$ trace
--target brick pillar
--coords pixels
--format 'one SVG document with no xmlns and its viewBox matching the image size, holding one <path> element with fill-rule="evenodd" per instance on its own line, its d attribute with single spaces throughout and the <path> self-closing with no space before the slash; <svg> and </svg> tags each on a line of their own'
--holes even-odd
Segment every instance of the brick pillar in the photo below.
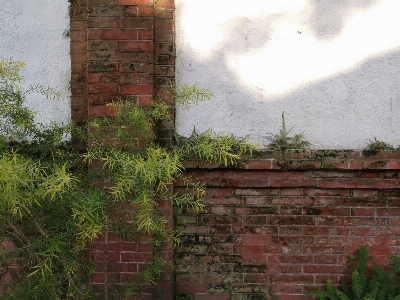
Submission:
<svg viewBox="0 0 400 300">
<path fill-rule="evenodd" d="M 174 5 L 172 0 L 77 0 L 72 6 L 71 19 L 72 81 L 72 107 L 74 121 L 82 122 L 97 116 L 107 116 L 111 114 L 106 104 L 120 98 L 129 100 L 141 105 L 148 105 L 153 98 L 174 81 L 173 23 Z M 90 245 L 90 257 L 98 267 L 98 271 L 90 277 L 90 285 L 99 298 L 105 299 L 113 294 L 112 284 L 122 284 L 136 272 L 142 270 L 145 262 L 151 261 L 153 250 L 149 243 L 124 242 L 110 232 Z M 151 290 L 133 299 L 172 299 L 172 272 L 168 271 L 163 274 L 156 292 Z M 157 131 L 162 134 L 162 140 L 170 143 L 173 130 L 173 120 L 159 124 Z M 172 262 L 172 248 L 168 244 L 161 250 L 163 258 Z M 163 201 L 160 206 L 169 216 L 173 228 L 172 205 Z M 173 115 L 173 99 L 166 99 L 171 106 L 171 115 Z"/>
<path fill-rule="evenodd" d="M 79 124 L 81 124 L 87 121 L 87 19 L 86 0 L 77 0 L 75 1 L 71 1 L 70 10 L 70 35 L 71 41 L 70 45 L 71 65 L 71 95 L 72 93 L 71 102 L 71 114 L 72 120 Z"/>
<path fill-rule="evenodd" d="M 155 0 L 155 5 L 154 28 L 155 34 L 154 38 L 155 56 L 155 82 L 154 80 L 155 95 L 158 96 L 162 95 L 167 87 L 174 83 L 175 69 L 174 31 L 174 0 Z M 171 146 L 171 143 L 174 132 L 174 119 L 168 120 L 156 125 L 157 142 L 167 147 Z M 163 98 L 171 105 L 171 116 L 174 116 L 174 102 L 172 98 L 168 99 Z"/>
<path fill-rule="evenodd" d="M 153 97 L 154 55 L 154 13 L 152 0 L 143 1 L 135 0 L 88 0 L 88 117 L 109 115 L 109 111 L 106 106 L 108 102 L 119 98 L 128 99 L 142 105 L 148 104 Z"/>
</svg>

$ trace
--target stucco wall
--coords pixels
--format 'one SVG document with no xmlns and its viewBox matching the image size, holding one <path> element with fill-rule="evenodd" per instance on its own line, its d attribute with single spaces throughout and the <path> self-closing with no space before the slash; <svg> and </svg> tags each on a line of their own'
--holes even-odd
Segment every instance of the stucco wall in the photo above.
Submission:
<svg viewBox="0 0 400 300">
<path fill-rule="evenodd" d="M 5 58 L 12 57 L 17 60 L 22 60 L 26 61 L 27 66 L 23 73 L 25 80 L 24 86 L 28 87 L 33 84 L 40 84 L 54 88 L 61 93 L 61 99 L 57 101 L 47 100 L 44 96 L 32 94 L 27 100 L 29 106 L 35 108 L 38 112 L 37 120 L 41 122 L 70 120 L 70 92 L 68 88 L 70 77 L 69 37 L 63 37 L 64 31 L 69 29 L 68 0 L 14 0 L 10 1 L 0 0 L 0 56 Z"/>
<path fill-rule="evenodd" d="M 398 16 L 400 2 L 387 0 L 351 0 L 243 1 L 212 1 L 176 0 L 176 77 L 178 82 L 192 84 L 196 83 L 202 87 L 209 87 L 215 95 L 214 99 L 187 110 L 177 109 L 177 132 L 188 137 L 195 126 L 199 132 L 211 128 L 216 131 L 225 131 L 240 136 L 251 135 L 252 139 L 264 146 L 270 142 L 268 133 L 278 133 L 281 125 L 281 112 L 285 112 L 287 127 L 293 127 L 293 133 L 303 132 L 315 148 L 343 148 L 362 149 L 375 137 L 397 146 L 400 142 L 400 37 L 398 31 L 400 20 Z"/>
</svg>

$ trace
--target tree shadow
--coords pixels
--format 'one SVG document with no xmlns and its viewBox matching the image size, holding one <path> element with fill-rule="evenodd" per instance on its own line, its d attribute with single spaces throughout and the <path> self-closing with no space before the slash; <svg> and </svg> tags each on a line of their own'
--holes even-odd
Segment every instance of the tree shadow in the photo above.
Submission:
<svg viewBox="0 0 400 300">
<path fill-rule="evenodd" d="M 265 47 L 271 42 L 271 35 L 275 23 L 270 20 L 277 20 L 284 15 L 264 16 L 256 18 L 235 18 L 233 27 L 224 26 L 224 41 L 218 44 L 206 58 L 200 56 L 190 44 L 181 43 L 177 45 L 177 61 L 176 72 L 177 81 L 209 88 L 215 95 L 213 102 L 201 103 L 185 111 L 178 106 L 176 122 L 177 133 L 186 136 L 190 135 L 194 126 L 199 132 L 211 128 L 216 131 L 233 133 L 238 136 L 250 135 L 253 140 L 259 142 L 262 147 L 269 143 L 269 133 L 278 133 L 281 126 L 281 115 L 284 110 L 288 128 L 293 127 L 293 133 L 303 132 L 315 148 L 324 149 L 362 149 L 375 137 L 395 145 L 400 144 L 400 87 L 396 76 L 400 71 L 400 48 L 369 57 L 352 66 L 302 83 L 281 93 L 274 93 L 249 82 L 235 70 L 235 57 L 250 51 L 256 51 Z M 355 9 L 359 6 L 343 0 L 346 5 L 340 5 L 341 9 Z M 372 5 L 378 1 L 355 1 L 364 8 Z M 256 64 L 253 69 L 262 77 L 264 72 Z M 315 3 L 314 10 L 319 10 L 322 1 L 311 0 Z M 324 27 L 317 22 L 312 25 L 322 32 Z M 258 28 L 264 28 L 262 37 L 257 36 Z M 330 34 L 340 34 L 340 28 L 336 27 Z M 343 25 L 344 19 L 339 20 L 341 16 L 335 16 L 337 22 Z M 287 72 L 291 71 L 291 66 L 287 64 Z M 305 68 L 314 67 L 305 64 Z"/>
<path fill-rule="evenodd" d="M 321 40 L 327 41 L 332 39 L 339 35 L 344 27 L 347 18 L 361 11 L 369 8 L 381 2 L 381 0 L 333 0 L 329 1 L 321 0 L 310 0 L 310 5 L 312 6 L 312 10 L 307 19 L 316 37 Z"/>
</svg>

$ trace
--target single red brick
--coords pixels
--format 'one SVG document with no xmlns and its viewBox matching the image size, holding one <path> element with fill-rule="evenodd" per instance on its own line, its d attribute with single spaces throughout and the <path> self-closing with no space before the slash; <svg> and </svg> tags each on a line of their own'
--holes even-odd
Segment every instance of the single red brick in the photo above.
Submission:
<svg viewBox="0 0 400 300">
<path fill-rule="evenodd" d="M 273 187 L 316 187 L 317 185 L 317 181 L 312 179 L 297 179 L 277 178 L 271 178 L 270 181 L 270 186 Z"/>
<path fill-rule="evenodd" d="M 88 4 L 91 5 L 117 5 L 119 4 L 119 0 L 88 0 Z"/>
<path fill-rule="evenodd" d="M 138 40 L 153 40 L 153 30 L 147 29 L 138 29 Z"/>
<path fill-rule="evenodd" d="M 196 296 L 197 298 L 195 299 L 200 300 L 227 300 L 231 299 L 230 296 L 231 295 L 225 294 L 224 295 L 222 294 L 215 295 L 211 294 L 201 294 L 197 293 Z"/>
<path fill-rule="evenodd" d="M 106 254 L 106 258 L 108 262 L 119 262 L 120 260 L 120 252 L 111 251 L 107 251 Z"/>
<path fill-rule="evenodd" d="M 312 246 L 303 246 L 303 253 L 306 254 L 338 254 L 349 253 L 349 247 L 341 246 L 343 245 L 337 246 L 323 246 L 317 245 L 319 246 L 314 245 Z"/>
<path fill-rule="evenodd" d="M 154 15 L 154 11 L 153 7 L 138 7 L 138 16 L 141 17 L 152 17 Z"/>
<path fill-rule="evenodd" d="M 75 96 L 85 96 L 87 94 L 87 90 L 86 85 L 79 85 L 73 84 L 75 85 L 71 85 L 71 93 Z"/>
<path fill-rule="evenodd" d="M 247 162 L 244 166 L 245 169 L 272 169 L 272 160 L 270 159 L 266 160 L 252 160 Z"/>
<path fill-rule="evenodd" d="M 136 263 L 129 263 L 123 262 L 125 263 L 109 263 L 107 267 L 107 271 L 110 272 L 129 272 L 133 273 L 138 271 L 138 264 Z"/>
<path fill-rule="evenodd" d="M 138 95 L 138 104 L 141 106 L 149 105 L 153 100 L 153 97 L 149 96 L 144 96 L 140 95 L 139 97 Z"/>
<path fill-rule="evenodd" d="M 303 194 L 303 188 L 282 188 L 280 194 L 282 196 L 302 196 Z"/>
<path fill-rule="evenodd" d="M 132 17 L 128 18 L 119 18 L 119 27 L 122 28 L 133 28 L 140 29 L 138 28 L 148 29 L 152 29 L 153 27 L 153 19 L 149 17 Z"/>
<path fill-rule="evenodd" d="M 156 4 L 155 2 L 155 7 L 160 8 L 174 8 L 174 0 L 157 0 Z"/>
<path fill-rule="evenodd" d="M 308 264 L 313 262 L 313 256 L 309 255 L 270 255 L 268 256 L 267 257 L 268 263 L 272 263 L 281 264 L 285 263 L 294 264 Z"/>
<path fill-rule="evenodd" d="M 128 251 L 133 252 L 137 251 L 138 247 L 136 243 L 128 243 L 122 242 L 118 242 L 116 243 L 108 243 L 107 248 L 108 251 Z"/>
<path fill-rule="evenodd" d="M 356 177 L 361 178 L 379 178 L 379 172 L 368 172 L 362 171 L 364 172 L 360 172 Z"/>
<path fill-rule="evenodd" d="M 375 235 L 375 232 L 376 228 L 361 227 L 357 227 L 355 228 L 351 228 L 351 235 L 354 236 L 371 236 Z M 385 233 L 381 233 L 383 234 L 387 234 L 386 231 Z"/>
<path fill-rule="evenodd" d="M 303 272 L 307 274 L 307 273 L 316 274 L 344 274 L 348 273 L 348 269 L 347 268 L 343 266 L 327 265 L 307 265 L 303 266 Z"/>
<path fill-rule="evenodd" d="M 242 245 L 238 246 L 234 246 L 234 251 L 235 253 L 239 253 L 243 255 L 260 255 L 264 254 L 264 246 L 262 245 Z"/>
<path fill-rule="evenodd" d="M 377 208 L 377 216 L 382 216 L 395 217 L 399 217 L 400 215 L 400 208 Z"/>
<path fill-rule="evenodd" d="M 125 252 L 121 252 L 121 261 L 124 262 L 148 262 L 152 259 L 153 255 L 153 253 L 143 253 Z"/>
<path fill-rule="evenodd" d="M 320 179 L 319 182 L 319 187 L 322 188 L 367 188 L 372 189 L 376 188 L 383 189 L 387 189 L 391 188 L 391 181 L 389 180 L 373 179 L 345 179 L 347 180 L 341 179 Z"/>
<path fill-rule="evenodd" d="M 290 275 L 286 274 L 284 275 L 276 275 L 270 276 L 270 281 L 273 282 L 281 282 L 286 283 L 291 282 L 295 282 L 299 284 L 312 283 L 313 283 L 313 276 L 311 275 Z"/>
<path fill-rule="evenodd" d="M 348 161 L 346 160 L 339 160 L 329 159 L 323 161 L 323 168 L 326 169 L 338 169 L 347 170 L 348 168 Z"/>
<path fill-rule="evenodd" d="M 118 94 L 119 90 L 119 85 L 117 84 L 95 83 L 97 84 L 88 84 L 88 92 L 92 94 Z"/>
<path fill-rule="evenodd" d="M 135 5 L 142 6 L 140 5 L 149 6 L 153 5 L 153 0 L 120 0 L 120 4 L 123 5 Z"/>
<path fill-rule="evenodd" d="M 94 273 L 96 274 L 91 274 L 89 280 L 89 281 L 91 284 L 95 283 L 93 284 L 100 283 L 105 283 L 105 274 L 103 273 Z"/>
<path fill-rule="evenodd" d="M 119 18 L 114 17 L 112 18 L 107 18 L 102 17 L 98 18 L 92 18 L 88 19 L 88 28 L 118 28 L 119 22 Z"/>
<path fill-rule="evenodd" d="M 315 255 L 314 258 L 314 263 L 317 264 L 337 264 L 338 262 L 338 256 L 336 255 Z"/>
<path fill-rule="evenodd" d="M 377 190 L 365 189 L 354 189 L 353 192 L 353 196 L 356 197 L 375 197 L 377 194 Z"/>
<path fill-rule="evenodd" d="M 298 265 L 280 265 L 279 268 L 280 274 L 298 274 L 302 273 L 302 266 Z"/>
<path fill-rule="evenodd" d="M 154 26 L 156 30 L 167 30 L 172 31 L 174 28 L 174 24 L 173 20 L 166 19 L 164 20 L 156 20 Z"/>
<path fill-rule="evenodd" d="M 127 17 L 134 17 L 139 16 L 139 8 L 142 6 L 132 6 L 126 5 L 128 6 L 120 6 L 122 9 L 122 11 L 120 15 L 118 16 Z M 150 7 L 145 7 L 148 8 L 152 8 Z"/>
<path fill-rule="evenodd" d="M 307 196 L 339 196 L 343 197 L 350 196 L 351 190 L 352 189 L 327 189 L 309 188 L 305 188 L 304 190 L 304 194 Z"/>
<path fill-rule="evenodd" d="M 149 85 L 121 85 L 121 86 L 120 90 L 122 95 L 130 94 L 133 95 L 152 95 L 153 93 L 153 86 Z"/>
<path fill-rule="evenodd" d="M 88 110 L 88 114 L 89 118 L 93 117 L 106 116 L 111 116 L 115 115 L 115 112 L 109 107 L 105 105 L 97 105 L 93 106 L 89 106 Z"/>
<path fill-rule="evenodd" d="M 118 29 L 89 29 L 88 35 L 88 39 L 99 40 L 97 39 L 104 40 L 137 40 L 138 38 L 138 30 L 134 29 L 122 29 L 124 30 Z"/>
<path fill-rule="evenodd" d="M 138 73 L 144 73 L 149 74 L 153 73 L 154 67 L 152 63 L 121 63 L 118 65 L 118 69 L 120 73 L 125 72 L 129 73 L 133 72 Z"/>
<path fill-rule="evenodd" d="M 362 170 L 363 168 L 363 161 L 361 160 L 349 160 L 348 169 L 351 170 Z"/>
<path fill-rule="evenodd" d="M 146 51 L 153 51 L 154 49 L 154 44 L 152 41 L 144 42 L 146 41 L 143 41 L 139 42 L 119 42 L 119 48 L 121 52 L 127 52 Z"/>
<path fill-rule="evenodd" d="M 353 215 L 356 216 L 375 216 L 375 208 L 353 208 L 352 211 Z"/>
<path fill-rule="evenodd" d="M 199 284 L 186 282 L 177 282 L 176 285 L 176 289 L 178 293 L 189 293 L 187 294 L 194 293 L 203 293 L 207 292 L 207 286 L 203 284 Z"/>
<path fill-rule="evenodd" d="M 87 49 L 87 43 L 85 42 L 71 42 L 70 49 L 70 53 L 73 54 L 79 54 L 86 53 Z"/>
</svg>

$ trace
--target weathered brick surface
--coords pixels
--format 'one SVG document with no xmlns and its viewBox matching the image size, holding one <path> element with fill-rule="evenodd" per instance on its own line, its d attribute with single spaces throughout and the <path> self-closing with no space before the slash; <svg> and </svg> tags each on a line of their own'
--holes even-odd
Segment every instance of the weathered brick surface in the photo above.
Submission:
<svg viewBox="0 0 400 300">
<path fill-rule="evenodd" d="M 70 7 L 70 38 L 71 40 L 70 44 L 71 66 L 71 80 L 70 84 L 72 97 L 71 98 L 71 114 L 72 120 L 78 123 L 78 124 L 87 121 L 87 100 L 88 96 L 87 87 L 87 26 L 86 1 L 72 1 Z"/>
<path fill-rule="evenodd" d="M 190 210 L 175 210 L 175 228 L 183 231 L 182 244 L 175 252 L 176 299 L 264 299 L 269 285 L 284 299 L 300 299 L 307 290 L 323 287 L 328 277 L 337 282 L 349 278 L 350 263 L 347 254 L 354 254 L 361 245 L 368 246 L 371 253 L 379 263 L 388 264 L 387 254 L 400 254 L 399 187 L 399 151 L 382 151 L 378 153 L 370 153 L 354 151 L 318 151 L 308 153 L 266 154 L 256 159 L 250 160 L 235 168 L 225 169 L 217 164 L 204 164 L 200 161 L 189 161 L 185 163 L 187 170 L 185 175 L 197 178 L 207 186 L 204 211 L 198 214 Z M 180 190 L 181 182 L 176 182 L 175 189 Z"/>
<path fill-rule="evenodd" d="M 166 88 L 174 84 L 175 70 L 174 30 L 174 0 L 156 0 L 154 6 L 154 92 L 156 96 L 162 96 L 165 92 Z M 167 147 L 171 146 L 172 138 L 174 131 L 174 121 L 157 124 L 155 128 L 159 143 Z M 174 102 L 172 98 L 163 98 L 171 107 L 171 116 L 174 117 Z"/>
<path fill-rule="evenodd" d="M 307 290 L 322 286 L 328 277 L 338 281 L 349 277 L 348 254 L 354 254 L 359 246 L 368 245 L 377 262 L 388 264 L 387 253 L 400 254 L 398 238 L 400 234 L 399 208 L 400 202 L 400 151 L 365 152 L 357 151 L 325 151 L 287 152 L 283 154 L 270 153 L 250 160 L 234 168 L 225 169 L 218 164 L 201 161 L 187 161 L 183 163 L 187 169 L 186 176 L 196 177 L 207 186 L 204 211 L 197 215 L 191 210 L 175 211 L 171 225 L 183 231 L 182 244 L 175 252 L 175 290 L 172 289 L 172 272 L 163 273 L 158 297 L 162 299 L 263 299 L 270 285 L 285 300 L 299 299 Z M 111 113 L 106 104 L 120 97 L 146 106 L 154 96 L 161 96 L 174 80 L 174 0 L 78 0 L 71 7 L 71 66 L 72 118 L 81 123 L 94 116 L 107 116 Z M 153 255 L 149 244 L 126 243 L 111 235 L 90 244 L 90 256 L 99 269 L 90 279 L 92 289 L 100 295 L 113 284 L 125 282 L 135 271 L 142 270 L 144 261 Z M 174 121 L 158 123 L 155 129 L 161 143 L 170 145 Z M 172 249 L 163 248 L 162 256 L 172 261 Z M 150 299 L 158 296 L 150 291 L 135 299 Z M 184 182 L 177 181 L 174 188 L 179 192 Z M 173 114 L 173 99 L 166 100 Z M 171 207 L 167 206 L 163 208 L 171 216 Z"/>
<path fill-rule="evenodd" d="M 142 104 L 148 103 L 149 99 L 153 98 L 154 90 L 153 86 L 154 78 L 154 5 L 152 0 L 144 1 L 130 1 L 126 0 L 113 2 L 97 1 L 88 1 L 87 14 L 88 34 L 87 38 L 88 46 L 88 114 L 89 118 L 97 116 L 109 115 L 110 111 L 104 108 L 110 101 L 120 98 Z"/>
<path fill-rule="evenodd" d="M 70 25 L 77 31 L 73 33 L 72 57 L 73 77 L 82 80 L 81 84 L 72 86 L 73 101 L 72 106 L 73 115 L 83 121 L 98 116 L 109 116 L 113 113 L 106 105 L 114 100 L 121 99 L 134 102 L 140 105 L 147 105 L 160 90 L 173 83 L 174 75 L 173 44 L 171 38 L 173 34 L 173 1 L 133 0 L 82 0 L 78 9 L 73 9 L 71 15 L 78 20 Z M 112 284 L 123 284 L 135 272 L 143 270 L 144 263 L 153 257 L 153 249 L 146 244 L 127 243 L 108 235 L 107 239 L 99 239 L 90 245 L 90 257 L 99 267 L 97 272 L 91 276 L 90 283 L 93 289 L 99 296 L 111 291 Z M 157 291 L 150 291 L 140 296 L 131 299 L 148 299 L 153 298 L 172 299 L 172 272 L 164 272 Z M 173 121 L 160 124 L 158 131 L 166 142 L 170 144 Z M 160 251 L 165 260 L 172 261 L 172 249 L 167 246 Z M 170 216 L 172 228 L 172 206 L 161 207 Z M 166 99 L 169 104 L 173 105 L 172 99 Z"/>
</svg>

